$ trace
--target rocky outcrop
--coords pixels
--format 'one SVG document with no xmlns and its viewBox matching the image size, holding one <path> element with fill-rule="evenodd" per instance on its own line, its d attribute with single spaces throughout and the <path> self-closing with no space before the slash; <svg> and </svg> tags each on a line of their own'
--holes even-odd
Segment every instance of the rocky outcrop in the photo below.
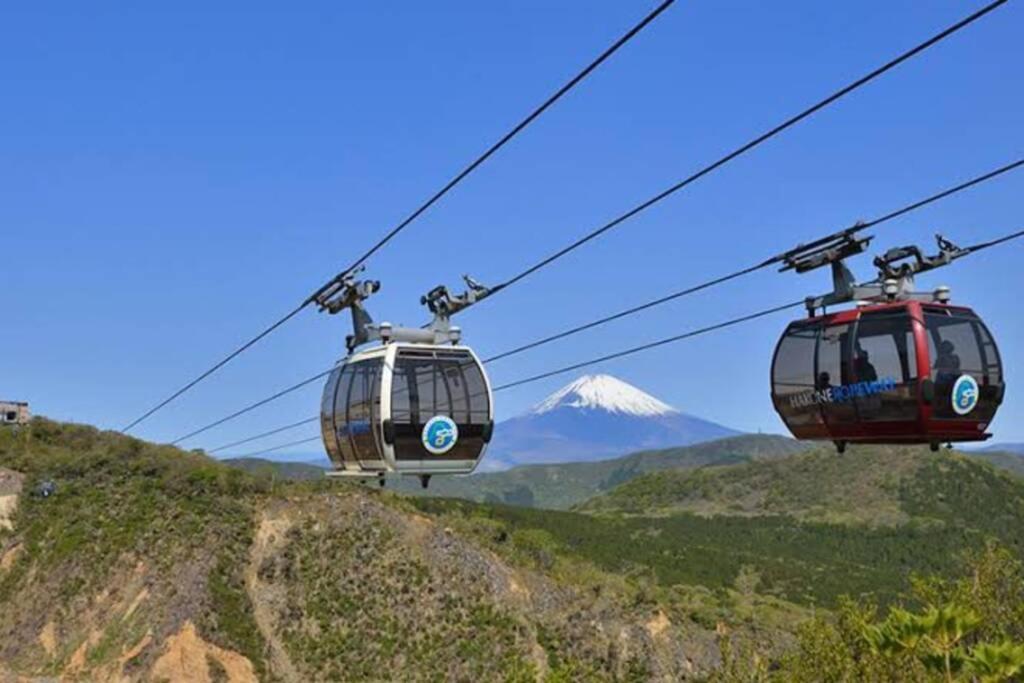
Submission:
<svg viewBox="0 0 1024 683">
<path fill-rule="evenodd" d="M 0 468 L 0 530 L 13 531 L 13 520 L 18 504 L 19 497 L 23 488 L 24 477 L 21 473 L 8 469 Z"/>
</svg>

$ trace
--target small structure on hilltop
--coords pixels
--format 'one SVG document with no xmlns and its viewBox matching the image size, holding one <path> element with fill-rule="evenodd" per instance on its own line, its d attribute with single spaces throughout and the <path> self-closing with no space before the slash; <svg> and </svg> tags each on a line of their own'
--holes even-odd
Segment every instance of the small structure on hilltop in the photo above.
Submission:
<svg viewBox="0 0 1024 683">
<path fill-rule="evenodd" d="M 27 402 L 9 401 L 4 401 L 0 400 L 0 425 L 23 425 L 28 423 L 30 419 L 29 405 Z"/>
</svg>

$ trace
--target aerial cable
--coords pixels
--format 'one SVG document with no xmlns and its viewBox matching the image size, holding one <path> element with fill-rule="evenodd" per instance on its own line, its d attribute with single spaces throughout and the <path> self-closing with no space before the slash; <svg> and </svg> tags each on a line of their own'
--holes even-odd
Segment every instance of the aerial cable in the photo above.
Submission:
<svg viewBox="0 0 1024 683">
<path fill-rule="evenodd" d="M 926 198 L 908 205 L 870 221 L 854 226 L 860 230 L 864 230 L 889 221 L 947 197 L 1016 169 L 1024 165 L 1024 157 L 1012 162 Z"/>
<path fill-rule="evenodd" d="M 303 310 L 307 304 L 304 302 L 232 352 L 213 366 L 199 375 L 184 386 L 121 429 L 121 433 L 126 433 L 141 423 L 217 371 L 236 357 L 250 348 Z"/>
<path fill-rule="evenodd" d="M 975 253 L 1019 238 L 1024 236 L 1024 230 L 1022 230 L 985 242 L 980 243 L 964 248 L 969 253 Z"/>
<path fill-rule="evenodd" d="M 567 366 L 496 387 L 492 391 L 497 392 L 602 362 L 623 357 L 668 344 L 705 334 L 803 305 L 804 301 L 800 300 L 746 315 L 713 325 L 638 346 L 625 350 Z M 252 457 L 287 447 L 321 439 L 320 435 L 299 441 L 277 446 L 246 456 L 236 457 Z M 276 433 L 320 418 L 315 417 L 274 431 Z M 253 437 L 244 441 L 253 440 L 260 437 Z"/>
<path fill-rule="evenodd" d="M 311 437 L 300 440 L 278 445 L 264 450 L 252 453 L 234 456 L 231 456 L 232 459 L 254 458 L 277 450 L 321 440 L 321 435 Z"/>
<path fill-rule="evenodd" d="M 236 418 L 261 406 L 271 402 L 303 387 L 330 374 L 331 368 L 278 392 L 271 396 L 256 402 L 229 415 L 172 441 L 169 445 L 176 445 L 185 440 L 193 437 Z"/>
<path fill-rule="evenodd" d="M 837 91 L 820 101 L 668 188 L 601 226 L 493 288 L 492 294 L 515 284 L 587 243 L 611 230 L 742 155 L 854 91 L 979 19 L 1006 2 L 1008 0 L 996 0 L 925 41 Z"/>
<path fill-rule="evenodd" d="M 658 6 L 515 126 L 392 229 L 347 268 L 323 285 L 295 308 L 268 327 L 122 429 L 122 433 L 127 432 L 204 380 L 287 322 L 336 284 L 340 282 L 454 188 L 463 180 L 532 123 L 561 98 L 581 82 L 675 2 L 675 0 L 665 0 Z"/>
<path fill-rule="evenodd" d="M 482 363 L 488 363 L 521 353 L 602 325 L 643 311 L 682 297 L 726 282 L 761 269 L 765 264 L 755 265 L 677 292 L 661 297 L 605 317 L 586 323 L 520 346 L 484 359 Z"/>
<path fill-rule="evenodd" d="M 509 357 L 643 311 L 729 281 L 771 266 L 783 262 L 790 252 L 785 252 L 768 258 L 756 264 L 649 301 L 644 303 L 520 346 L 487 358 L 482 362 L 486 363 Z M 1024 158 L 1022 158 L 925 198 L 914 202 L 875 219 L 865 222 L 859 222 L 848 228 L 816 241 L 828 241 L 842 233 L 853 234 L 879 225 L 980 184 L 1024 165 Z"/>
<path fill-rule="evenodd" d="M 641 204 L 492 289 L 491 294 L 518 282 L 586 243 L 612 229 L 692 183 L 806 118 L 970 24 L 1008 1 L 996 0 L 969 16 L 875 70 L 834 93 L 828 97 Z M 534 112 L 412 214 L 355 263 L 326 283 L 295 309 L 221 361 L 124 428 L 122 432 L 128 431 L 209 376 L 293 317 L 304 308 L 340 282 L 368 257 L 392 238 L 502 146 L 630 39 L 671 4 L 672 0 L 667 0 Z"/>
<path fill-rule="evenodd" d="M 319 416 L 306 419 L 253 436 L 214 448 L 207 451 L 209 453 L 213 453 L 254 441 L 306 424 L 320 420 Z"/>
<path fill-rule="evenodd" d="M 561 367 L 556 369 L 504 384 L 494 388 L 494 392 L 502 391 L 603 362 L 624 357 L 676 342 L 706 334 L 797 307 L 805 305 L 806 300 L 801 300 L 759 311 L 695 330 L 640 345 L 621 351 Z M 962 251 L 965 255 L 985 250 L 1024 237 L 1024 228 L 1000 237 L 963 248 Z M 265 436 L 317 420 L 317 416 L 261 435 Z M 296 444 L 285 444 L 260 452 L 265 453 Z M 261 437 L 256 436 L 236 443 L 244 443 Z M 321 437 L 312 437 L 299 443 L 305 443 Z"/>
<path fill-rule="evenodd" d="M 804 305 L 805 301 L 801 300 L 774 307 L 688 332 L 630 348 L 623 351 L 609 354 L 585 361 L 569 365 L 550 371 L 495 387 L 493 391 L 496 392 L 515 387 L 596 364 L 630 355 L 658 347 L 726 328 L 800 306 Z"/>
<path fill-rule="evenodd" d="M 997 0 L 979 10 L 857 80 L 841 89 L 704 168 L 559 251 L 490 290 L 491 294 L 512 285 L 570 252 L 629 219 L 706 175 L 857 89 L 963 28 L 1005 3 L 1008 0 Z M 316 292 L 303 306 L 311 302 L 338 282 L 340 277 L 349 274 L 353 268 L 349 268 Z M 721 278 L 719 283 L 771 264 L 765 264 Z M 958 189 L 954 187 L 949 193 L 974 185 L 973 181 Z M 905 213 L 913 208 L 905 207 L 899 211 Z M 664 9 L 664 5 L 654 11 L 659 12 Z M 924 204 L 942 197 L 937 196 Z M 1014 169 L 1021 164 L 1010 165 Z M 623 38 L 628 40 L 630 33 Z M 638 308 L 643 311 L 646 305 Z M 985 178 L 976 180 L 982 182 Z"/>
<path fill-rule="evenodd" d="M 643 29 L 675 1 L 666 0 L 567 83 L 531 113 L 484 153 L 470 164 L 387 234 L 371 248 L 348 267 L 323 285 L 306 300 L 305 304 L 313 303 L 333 285 L 342 281 L 372 255 L 406 227 L 468 175 L 531 123 L 552 105 Z"/>
<path fill-rule="evenodd" d="M 756 271 L 785 260 L 790 252 L 783 252 L 749 267 L 731 273 L 649 301 L 644 303 L 520 346 L 484 359 L 482 363 L 490 363 L 553 342 L 686 296 Z M 850 233 L 874 227 L 995 178 L 1023 166 L 1024 162 L 1022 158 L 897 209 L 877 218 L 856 224 L 822 239 L 828 240 L 842 233 Z M 265 399 L 258 401 L 227 416 L 172 441 L 174 445 L 238 417 L 309 384 L 329 374 L 331 367 Z"/>
</svg>

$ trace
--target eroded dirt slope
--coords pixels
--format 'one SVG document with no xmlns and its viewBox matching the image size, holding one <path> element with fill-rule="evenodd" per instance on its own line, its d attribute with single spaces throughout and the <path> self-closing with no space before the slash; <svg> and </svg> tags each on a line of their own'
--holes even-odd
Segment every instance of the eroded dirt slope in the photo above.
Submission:
<svg viewBox="0 0 1024 683">
<path fill-rule="evenodd" d="M 193 454 L 79 426 L 40 421 L 16 439 L 0 432 L 0 496 L 4 496 L 4 523 L 0 528 L 0 680 L 163 681 L 412 681 L 679 680 L 708 669 L 716 659 L 715 634 L 677 615 L 671 618 L 650 601 L 633 602 L 598 581 L 577 582 L 572 575 L 555 576 L 502 555 L 465 529 L 452 530 L 441 517 L 424 515 L 403 497 L 372 489 L 326 483 L 274 485 Z M 43 480 L 57 484 L 52 497 L 31 495 Z"/>
<path fill-rule="evenodd" d="M 432 519 L 361 494 L 319 496 L 299 502 L 277 502 L 261 512 L 247 583 L 260 627 L 268 643 L 271 672 L 287 680 L 385 680 L 401 672 L 404 680 L 543 680 L 554 673 L 585 678 L 615 680 L 678 680 L 708 665 L 713 636 L 690 625 L 675 625 L 657 609 L 626 610 L 612 600 L 556 583 L 536 573 L 514 567 Z"/>
</svg>

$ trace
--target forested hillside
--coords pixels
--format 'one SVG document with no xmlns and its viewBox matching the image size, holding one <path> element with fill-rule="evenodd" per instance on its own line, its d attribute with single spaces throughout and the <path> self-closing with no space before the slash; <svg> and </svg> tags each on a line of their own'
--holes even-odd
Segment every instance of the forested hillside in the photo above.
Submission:
<svg viewBox="0 0 1024 683">
<path fill-rule="evenodd" d="M 922 461 L 896 482 L 900 505 L 894 524 L 866 524 L 843 513 L 843 523 L 815 522 L 816 501 L 807 490 L 786 504 L 795 516 L 742 509 L 741 514 L 701 516 L 663 505 L 657 518 L 604 509 L 599 515 L 430 498 L 411 498 L 370 487 L 328 480 L 287 481 L 258 465 L 253 475 L 194 454 L 86 427 L 36 419 L 29 428 L 0 430 L 0 680 L 333 681 L 386 680 L 546 681 L 813 680 L 827 662 L 838 680 L 936 681 L 931 650 L 901 650 L 886 639 L 897 623 L 926 629 L 936 604 L 964 623 L 956 661 L 961 673 L 1011 661 L 1023 634 L 1020 484 L 975 460 L 945 455 Z M 729 473 L 776 464 L 789 483 L 835 466 L 824 454 L 693 470 Z M 678 470 L 647 475 L 677 477 Z"/>
<path fill-rule="evenodd" d="M 603 461 L 524 466 L 497 473 L 482 473 L 464 477 L 435 478 L 427 491 L 421 492 L 417 483 L 410 481 L 397 482 L 394 486 L 403 492 L 439 497 L 452 497 L 485 502 L 551 509 L 568 509 L 575 505 L 643 474 L 670 469 L 684 470 L 706 466 L 734 463 L 754 459 L 773 459 L 805 450 L 807 446 L 788 438 L 770 435 L 744 435 L 684 447 L 645 451 Z"/>
<path fill-rule="evenodd" d="M 925 447 L 859 446 L 839 457 L 829 446 L 791 457 L 689 471 L 673 470 L 642 476 L 579 506 L 580 511 L 656 516 L 686 512 L 704 516 L 721 515 L 734 516 L 782 515 L 809 521 L 877 525 L 895 525 L 936 520 L 951 524 L 966 523 L 988 531 L 1000 532 L 1000 524 L 1008 520 L 1024 521 L 1024 480 L 991 466 L 976 456 L 944 452 L 932 453 Z"/>
<path fill-rule="evenodd" d="M 95 680 L 243 681 L 388 680 L 400 672 L 402 680 L 678 680 L 713 671 L 719 656 L 713 623 L 698 623 L 688 612 L 644 596 L 650 583 L 606 571 L 584 560 L 535 564 L 530 533 L 492 541 L 458 520 L 423 513 L 392 492 L 334 481 L 290 482 L 266 475 L 254 476 L 196 454 L 86 427 L 36 419 L 27 429 L 0 429 L 0 680 L 13 677 Z M 778 647 L 797 619 L 782 618 L 765 641 Z M 779 614 L 802 615 L 798 607 L 780 605 Z"/>
</svg>

